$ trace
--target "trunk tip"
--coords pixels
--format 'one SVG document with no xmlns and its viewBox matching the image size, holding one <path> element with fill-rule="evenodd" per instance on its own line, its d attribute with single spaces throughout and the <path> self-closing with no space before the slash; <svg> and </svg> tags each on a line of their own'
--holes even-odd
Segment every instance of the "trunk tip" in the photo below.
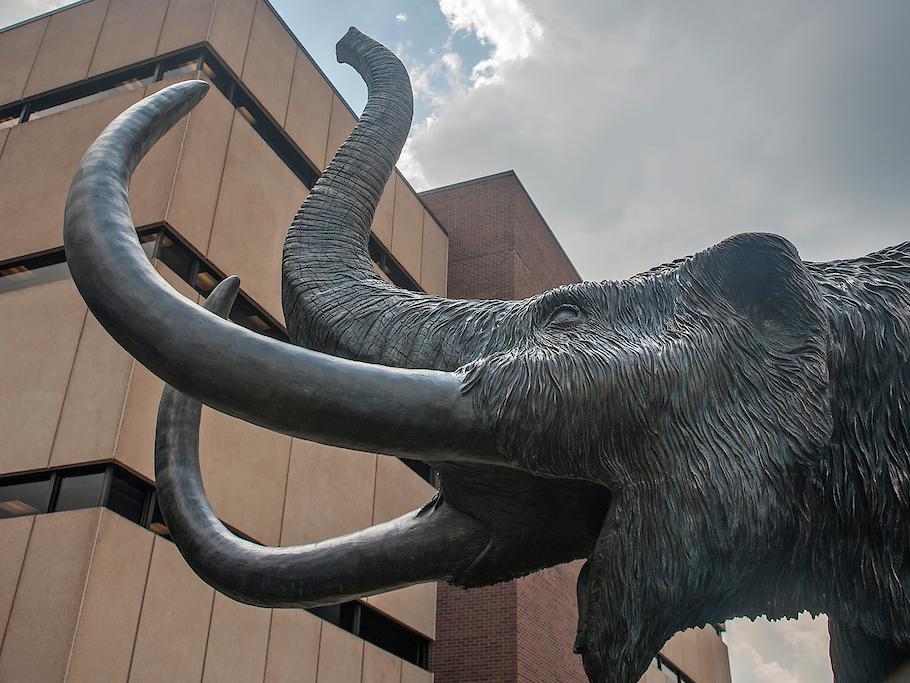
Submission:
<svg viewBox="0 0 910 683">
<path fill-rule="evenodd" d="M 365 38 L 366 36 L 355 27 L 351 26 L 345 35 L 340 39 L 336 45 L 336 58 L 339 63 L 343 63 L 352 64 L 352 60 L 357 51 L 358 53 L 357 44 Z"/>
</svg>

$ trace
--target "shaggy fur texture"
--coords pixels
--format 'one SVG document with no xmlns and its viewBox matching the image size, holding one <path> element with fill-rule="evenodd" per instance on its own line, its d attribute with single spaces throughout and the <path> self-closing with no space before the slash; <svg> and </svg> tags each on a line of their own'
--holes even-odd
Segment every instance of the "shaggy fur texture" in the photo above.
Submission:
<svg viewBox="0 0 910 683">
<path fill-rule="evenodd" d="M 301 209 L 285 243 L 284 308 L 294 342 L 339 355 L 395 366 L 456 370 L 464 374 L 464 388 L 495 437 L 508 468 L 441 464 L 441 499 L 485 524 L 493 539 L 454 581 L 463 587 L 490 584 L 574 558 L 588 558 L 577 585 L 580 616 L 577 646 L 591 681 L 636 682 L 664 642 L 678 630 L 740 616 L 794 616 L 802 610 L 831 615 L 832 659 L 837 681 L 878 681 L 906 659 L 910 643 L 910 603 L 905 532 L 910 501 L 907 406 L 910 396 L 910 244 L 851 261 L 804 264 L 788 241 L 772 235 L 739 235 L 701 253 L 622 282 L 586 283 L 563 287 L 523 301 L 454 301 L 397 290 L 373 273 L 365 243 L 377 200 L 408 131 L 411 95 L 406 73 L 394 56 L 355 32 L 341 42 L 338 57 L 356 65 L 371 89 L 365 114 Z"/>
</svg>

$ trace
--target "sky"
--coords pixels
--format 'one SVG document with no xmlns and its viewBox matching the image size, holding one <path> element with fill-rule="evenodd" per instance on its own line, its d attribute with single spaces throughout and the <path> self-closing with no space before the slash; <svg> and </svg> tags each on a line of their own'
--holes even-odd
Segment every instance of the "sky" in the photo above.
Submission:
<svg viewBox="0 0 910 683">
<path fill-rule="evenodd" d="M 514 168 L 584 279 L 618 279 L 707 247 L 739 231 L 777 232 L 795 243 L 805 261 L 855 257 L 910 238 L 910 22 L 910 3 L 900 0 L 861 3 L 838 0 L 770 0 L 759 2 L 612 0 L 272 0 L 281 15 L 356 112 L 365 105 L 365 88 L 351 67 L 335 63 L 334 45 L 352 23 L 395 51 L 409 69 L 415 93 L 415 121 L 399 166 L 418 191 Z M 829 681 L 826 619 L 777 622 L 737 620 L 728 623 L 727 641 L 736 683 Z M 41 0 L 0 1 L 0 26 L 66 3 Z"/>
</svg>

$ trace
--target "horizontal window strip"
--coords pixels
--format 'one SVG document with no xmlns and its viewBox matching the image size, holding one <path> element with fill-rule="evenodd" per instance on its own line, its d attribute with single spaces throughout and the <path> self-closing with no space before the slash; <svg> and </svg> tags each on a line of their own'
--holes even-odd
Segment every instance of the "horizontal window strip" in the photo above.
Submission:
<svg viewBox="0 0 910 683">
<path fill-rule="evenodd" d="M 28 474 L 0 476 L 0 519 L 88 508 L 103 507 L 171 541 L 166 524 L 161 514 L 154 485 L 135 475 L 117 462 L 103 463 L 50 469 Z M 349 601 L 344 603 L 311 609 L 307 611 L 423 669 L 428 669 L 429 639 L 359 601 Z M 233 533 L 251 542 L 258 541 L 227 525 Z"/>
</svg>

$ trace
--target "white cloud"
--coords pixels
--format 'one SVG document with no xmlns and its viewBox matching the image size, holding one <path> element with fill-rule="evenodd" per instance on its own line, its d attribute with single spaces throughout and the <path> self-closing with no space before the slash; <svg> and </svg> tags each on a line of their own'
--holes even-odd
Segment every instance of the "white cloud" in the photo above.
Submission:
<svg viewBox="0 0 910 683">
<path fill-rule="evenodd" d="M 762 618 L 754 620 L 738 619 L 727 622 L 727 634 L 725 638 L 729 650 L 732 678 L 739 683 L 831 683 L 832 677 L 828 656 L 828 633 L 827 618 L 823 616 L 814 619 L 805 613 L 794 619 L 772 621 Z"/>
<path fill-rule="evenodd" d="M 73 0 L 3 0 L 0 4 L 0 28 L 16 23 L 51 10 L 73 3 Z"/>
<path fill-rule="evenodd" d="M 477 86 L 497 82 L 500 77 L 500 69 L 506 63 L 530 57 L 535 46 L 544 33 L 540 24 L 519 0 L 439 0 L 439 5 L 452 31 L 471 31 L 481 43 L 492 46 L 492 54 L 472 67 L 472 79 Z"/>
<path fill-rule="evenodd" d="M 401 12 L 397 14 L 396 13 L 395 19 L 397 23 L 403 23 L 408 21 L 408 15 L 405 13 Z"/>
<path fill-rule="evenodd" d="M 469 30 L 492 47 L 492 72 L 483 61 L 471 70 L 484 87 L 435 88 L 432 126 L 415 125 L 408 150 L 430 187 L 514 167 L 583 275 L 592 279 L 626 276 L 706 247 L 734 233 L 751 230 L 776 232 L 792 240 L 808 260 L 855 256 L 908 238 L 910 203 L 910 90 L 901 66 L 910 60 L 910 49 L 899 27 L 910 23 L 910 3 L 894 3 L 868 8 L 836 0 L 822 13 L 782 1 L 741 6 L 694 3 L 529 0 L 488 4 L 478 0 L 439 0 L 452 30 Z"/>
</svg>

